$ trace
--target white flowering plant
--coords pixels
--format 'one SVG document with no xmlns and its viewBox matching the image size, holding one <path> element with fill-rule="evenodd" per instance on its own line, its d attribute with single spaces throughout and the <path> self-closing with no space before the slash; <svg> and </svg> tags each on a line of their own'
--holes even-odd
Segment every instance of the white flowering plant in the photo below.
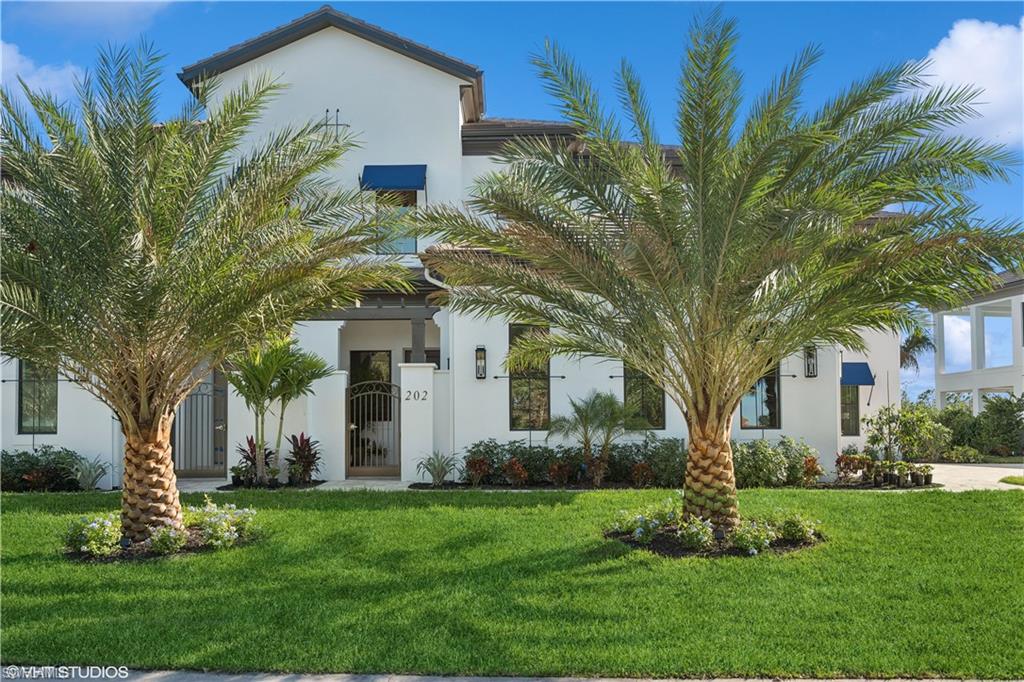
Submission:
<svg viewBox="0 0 1024 682">
<path fill-rule="evenodd" d="M 677 537 L 681 546 L 688 549 L 701 551 L 710 548 L 714 542 L 714 529 L 710 520 L 690 517 L 681 521 L 677 527 Z"/>
<path fill-rule="evenodd" d="M 675 526 L 682 517 L 681 495 L 676 498 L 670 498 L 658 504 L 649 506 L 636 511 L 620 510 L 610 530 L 616 533 L 628 534 L 636 541 L 643 544 L 649 543 L 657 532 L 667 526 Z"/>
<path fill-rule="evenodd" d="M 204 545 L 216 548 L 226 548 L 252 539 L 258 531 L 255 521 L 255 510 L 251 508 L 239 508 L 233 504 L 217 505 L 207 495 L 203 506 L 187 506 L 185 512 L 185 523 L 187 527 L 199 527 Z"/>
<path fill-rule="evenodd" d="M 164 555 L 175 553 L 184 547 L 188 538 L 187 532 L 170 526 L 161 526 L 151 532 L 150 537 L 145 541 L 149 550 L 155 554 Z"/>
<path fill-rule="evenodd" d="M 122 534 L 121 530 L 119 514 L 115 512 L 91 517 L 83 516 L 71 523 L 64 536 L 64 545 L 69 552 L 83 554 L 95 557 L 107 557 L 118 551 Z"/>
<path fill-rule="evenodd" d="M 781 522 L 776 524 L 780 538 L 786 542 L 794 544 L 805 544 L 814 542 L 819 532 L 818 528 L 820 522 L 807 519 L 799 515 L 796 515 L 784 518 Z"/>
<path fill-rule="evenodd" d="M 732 532 L 730 540 L 734 547 L 749 555 L 755 555 L 769 548 L 772 542 L 777 539 L 777 533 L 771 524 L 765 521 L 745 520 Z"/>
</svg>

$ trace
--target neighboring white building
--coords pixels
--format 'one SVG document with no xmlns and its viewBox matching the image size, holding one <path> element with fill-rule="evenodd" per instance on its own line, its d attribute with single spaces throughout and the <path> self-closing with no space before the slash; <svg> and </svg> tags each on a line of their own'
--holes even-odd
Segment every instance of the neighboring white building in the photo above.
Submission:
<svg viewBox="0 0 1024 682">
<path fill-rule="evenodd" d="M 1024 275 L 1007 272 L 1000 275 L 1004 283 L 996 290 L 977 297 L 961 310 L 934 311 L 935 369 L 935 393 L 940 408 L 953 400 L 969 400 L 975 415 L 982 409 L 984 398 L 989 395 L 1020 395 L 1024 389 L 1024 344 L 1022 309 L 1024 305 Z"/>
<path fill-rule="evenodd" d="M 426 297 L 440 286 L 416 257 L 433 241 L 397 240 L 393 247 L 417 274 L 417 294 L 402 296 L 369 291 L 360 307 L 337 311 L 295 325 L 300 345 L 323 356 L 338 372 L 317 384 L 314 396 L 292 403 L 286 416 L 286 433 L 305 432 L 321 442 L 328 480 L 359 476 L 399 476 L 404 480 L 417 480 L 416 462 L 433 451 L 456 452 L 481 439 L 544 441 L 547 418 L 568 411 L 569 400 L 593 389 L 640 396 L 657 435 L 686 436 L 681 412 L 645 379 L 626 374 L 620 361 L 552 359 L 548 378 L 507 377 L 500 367 L 517 327 L 501 320 L 475 318 L 432 307 Z M 346 155 L 336 177 L 347 185 L 403 193 L 410 205 L 464 201 L 474 179 L 497 166 L 493 156 L 502 143 L 516 135 L 571 135 L 565 123 L 484 118 L 483 74 L 478 68 L 325 7 L 184 69 L 179 76 L 186 86 L 205 75 L 219 75 L 224 93 L 252 74 L 269 72 L 290 85 L 267 109 L 255 134 L 322 117 L 328 130 L 347 128 L 355 132 L 362 145 Z M 900 402 L 898 335 L 866 333 L 867 354 L 824 347 L 783 360 L 777 373 L 760 381 L 735 415 L 733 434 L 737 440 L 794 436 L 817 448 L 826 468 L 844 445 L 862 442 L 860 420 L 883 405 Z M 120 482 L 121 436 L 111 412 L 77 385 L 35 374 L 16 360 L 2 365 L 2 445 L 6 450 L 48 443 L 70 447 L 87 456 L 108 459 L 114 468 L 111 484 Z M 175 458 L 180 476 L 223 476 L 238 460 L 234 447 L 253 431 L 251 414 L 217 374 L 182 406 L 176 421 Z"/>
</svg>

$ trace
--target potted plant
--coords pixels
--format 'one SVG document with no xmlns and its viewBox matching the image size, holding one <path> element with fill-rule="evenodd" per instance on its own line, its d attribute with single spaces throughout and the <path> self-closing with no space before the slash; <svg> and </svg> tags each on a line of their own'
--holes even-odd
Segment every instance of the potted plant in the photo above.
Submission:
<svg viewBox="0 0 1024 682">
<path fill-rule="evenodd" d="M 280 487 L 280 479 L 279 481 L 280 469 L 277 467 L 270 467 L 267 469 L 268 477 L 268 486 L 271 490 Z"/>
<path fill-rule="evenodd" d="M 932 485 L 933 481 L 933 467 L 927 464 L 919 466 L 920 473 L 922 477 L 923 485 Z"/>
<path fill-rule="evenodd" d="M 246 477 L 246 467 L 242 464 L 233 466 L 230 468 L 231 478 L 231 485 L 235 487 L 243 487 Z"/>
<path fill-rule="evenodd" d="M 895 474 L 895 485 L 898 487 L 904 487 L 908 481 L 907 476 L 909 469 L 909 464 L 904 461 L 899 461 L 894 464 Z"/>
<path fill-rule="evenodd" d="M 909 475 L 912 485 L 916 487 L 923 485 L 923 475 L 921 472 L 920 467 L 914 464 L 909 464 Z"/>
<path fill-rule="evenodd" d="M 887 460 L 883 460 L 880 464 L 883 474 L 883 485 L 896 485 L 896 475 L 894 469 L 894 462 Z"/>
</svg>

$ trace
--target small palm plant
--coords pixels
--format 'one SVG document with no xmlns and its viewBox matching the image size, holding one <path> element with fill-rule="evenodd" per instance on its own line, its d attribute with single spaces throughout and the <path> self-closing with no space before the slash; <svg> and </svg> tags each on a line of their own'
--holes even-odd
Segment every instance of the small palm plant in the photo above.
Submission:
<svg viewBox="0 0 1024 682">
<path fill-rule="evenodd" d="M 1 95 L 0 148 L 4 169 L 0 199 L 0 329 L 6 354 L 53 368 L 106 403 L 118 419 L 125 438 L 121 524 L 126 538 L 143 541 L 158 526 L 182 527 L 182 514 L 172 460 L 171 435 L 176 407 L 216 366 L 271 334 L 287 333 L 296 320 L 319 311 L 355 305 L 363 289 L 406 289 L 406 270 L 392 260 L 363 259 L 388 238 L 378 226 L 394 222 L 395 212 L 354 191 L 342 191 L 328 178 L 353 139 L 323 134 L 316 121 L 256 138 L 253 128 L 267 104 L 283 87 L 268 78 L 255 78 L 213 100 L 214 83 L 199 84 L 180 115 L 157 121 L 161 58 L 145 43 L 135 51 L 113 47 L 101 52 L 96 70 L 79 83 L 76 107 L 21 85 L 32 115 L 5 89 Z"/>
<path fill-rule="evenodd" d="M 417 217 L 420 229 L 448 243 L 427 251 L 425 261 L 450 287 L 439 300 L 459 313 L 499 317 L 552 330 L 517 338 L 506 360 L 510 371 L 544 366 L 551 355 L 616 358 L 660 384 L 685 417 L 689 438 L 684 490 L 686 511 L 727 528 L 739 521 L 730 437 L 732 417 L 745 393 L 780 362 L 810 344 L 863 350 L 862 330 L 910 330 L 916 323 L 916 308 L 955 308 L 974 292 L 990 289 L 998 282 L 994 269 L 1018 269 L 1024 261 L 1024 235 L 1014 221 L 982 221 L 968 193 L 978 180 L 1006 179 L 1010 154 L 1000 146 L 949 133 L 949 129 L 976 116 L 977 88 L 926 86 L 926 64 L 906 62 L 876 71 L 812 111 L 802 105 L 803 84 L 821 53 L 809 47 L 752 104 L 741 121 L 741 77 L 734 65 L 736 23 L 715 12 L 694 23 L 680 78 L 674 130 L 679 146 L 668 150 L 661 145 L 644 91 L 634 70 L 624 61 L 616 85 L 627 125 L 603 108 L 597 92 L 572 60 L 552 44 L 534 62 L 576 134 L 573 139 L 523 138 L 510 142 L 499 156 L 500 168 L 476 182 L 468 206 L 430 206 Z M 905 207 L 901 213 L 885 212 L 892 205 Z"/>
<path fill-rule="evenodd" d="M 285 414 L 290 402 L 313 393 L 312 387 L 315 382 L 331 375 L 334 371 L 324 359 L 314 353 L 301 350 L 297 345 L 297 340 L 291 338 L 286 360 L 278 375 L 276 396 L 279 401 L 278 429 L 275 444 L 275 452 L 280 453 Z"/>
<path fill-rule="evenodd" d="M 607 470 L 613 443 L 630 429 L 639 428 L 639 422 L 635 411 L 625 405 L 612 394 L 594 390 L 581 399 L 570 398 L 570 414 L 556 416 L 551 419 L 547 436 L 561 436 L 578 440 L 593 484 L 599 488 Z"/>
</svg>

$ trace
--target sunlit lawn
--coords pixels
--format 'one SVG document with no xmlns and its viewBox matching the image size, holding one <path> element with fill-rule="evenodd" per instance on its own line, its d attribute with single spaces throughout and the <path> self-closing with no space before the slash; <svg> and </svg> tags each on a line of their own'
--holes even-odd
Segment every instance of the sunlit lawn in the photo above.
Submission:
<svg viewBox="0 0 1024 682">
<path fill-rule="evenodd" d="M 76 565 L 60 557 L 58 534 L 75 514 L 117 509 L 115 494 L 4 495 L 2 499 L 2 657 L 4 663 L 122 664 L 141 668 L 471 674 L 651 676 L 931 676 L 1024 678 L 1024 491 L 890 493 L 794 490 L 742 492 L 740 505 L 746 515 L 794 509 L 821 520 L 829 542 L 797 553 L 746 558 L 669 560 L 602 538 L 602 527 L 616 510 L 665 497 L 669 491 L 574 493 L 374 492 L 252 492 L 220 497 L 257 507 L 269 535 L 259 544 L 222 552 L 127 564 Z"/>
</svg>

